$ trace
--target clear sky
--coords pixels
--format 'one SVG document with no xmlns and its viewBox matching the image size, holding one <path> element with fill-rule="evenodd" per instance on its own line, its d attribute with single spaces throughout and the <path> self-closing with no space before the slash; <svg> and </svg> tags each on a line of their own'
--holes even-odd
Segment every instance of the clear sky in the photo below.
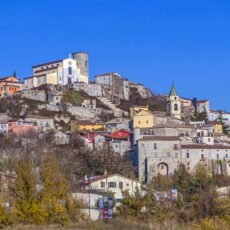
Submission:
<svg viewBox="0 0 230 230">
<path fill-rule="evenodd" d="M 12 74 L 15 69 L 21 79 L 32 75 L 31 66 L 45 62 L 67 57 L 72 52 L 82 51 L 89 52 L 90 80 L 93 80 L 95 75 L 107 72 L 117 72 L 135 82 L 142 83 L 156 93 L 168 93 L 173 82 L 174 82 L 179 95 L 187 98 L 210 99 L 212 109 L 226 109 L 230 111 L 230 92 L 229 88 L 230 84 L 230 0 L 146 0 L 70 0 L 66 1 L 54 0 L 0 0 L 0 78 Z"/>
</svg>

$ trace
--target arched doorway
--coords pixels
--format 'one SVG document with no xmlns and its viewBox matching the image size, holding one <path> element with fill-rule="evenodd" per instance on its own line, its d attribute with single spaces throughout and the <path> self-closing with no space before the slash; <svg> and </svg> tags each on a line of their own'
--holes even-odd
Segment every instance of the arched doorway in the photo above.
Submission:
<svg viewBox="0 0 230 230">
<path fill-rule="evenodd" d="M 168 175 L 168 165 L 166 163 L 162 162 L 158 164 L 157 169 L 157 173 L 163 175 Z"/>
</svg>

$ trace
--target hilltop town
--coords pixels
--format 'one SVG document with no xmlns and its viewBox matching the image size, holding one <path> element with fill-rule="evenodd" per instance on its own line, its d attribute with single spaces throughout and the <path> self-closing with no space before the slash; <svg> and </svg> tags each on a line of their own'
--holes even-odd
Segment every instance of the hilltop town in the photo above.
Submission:
<svg viewBox="0 0 230 230">
<path fill-rule="evenodd" d="M 98 191 L 111 191 L 118 204 L 123 198 L 123 191 L 127 190 L 134 196 L 135 189 L 144 190 L 159 175 L 172 177 L 182 164 L 190 175 L 195 175 L 198 166 L 203 166 L 211 176 L 230 176 L 230 112 L 210 109 L 210 101 L 206 98 L 184 98 L 182 93 L 176 91 L 176 85 L 173 84 L 168 94 L 154 95 L 151 90 L 140 83 L 132 82 L 127 78 L 123 77 L 117 72 L 104 73 L 96 75 L 93 81 L 89 81 L 89 54 L 81 52 L 72 54 L 66 58 L 34 65 L 32 69 L 32 76 L 26 77 L 22 83 L 16 73 L 11 76 L 0 78 L 0 144 L 1 162 L 5 162 L 5 169 L 1 169 L 3 174 L 1 178 L 2 190 L 7 191 L 9 187 L 9 175 L 14 175 L 14 170 L 10 170 L 14 161 L 29 153 L 39 163 L 38 156 L 46 153 L 53 154 L 60 162 L 65 175 L 71 185 L 72 192 L 77 196 L 81 196 L 88 201 L 84 194 L 90 191 L 95 197 L 95 201 L 100 196 Z"/>
</svg>

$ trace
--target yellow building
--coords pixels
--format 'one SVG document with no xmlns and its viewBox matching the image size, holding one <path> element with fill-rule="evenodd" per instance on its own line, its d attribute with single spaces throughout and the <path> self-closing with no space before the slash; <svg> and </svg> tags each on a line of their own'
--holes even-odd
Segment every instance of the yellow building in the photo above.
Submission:
<svg viewBox="0 0 230 230">
<path fill-rule="evenodd" d="M 74 133 L 72 132 L 88 131 L 93 132 L 91 131 L 101 130 L 105 130 L 105 125 L 103 124 L 96 123 L 86 120 L 72 120 L 71 123 L 71 132 Z"/>
<path fill-rule="evenodd" d="M 143 110 L 146 111 L 148 111 L 148 105 L 144 106 L 136 105 L 134 105 L 130 107 L 130 117 L 133 118 L 135 114 Z"/>
<path fill-rule="evenodd" d="M 141 111 L 134 115 L 133 120 L 133 128 L 148 128 L 153 126 L 154 124 L 154 115 L 151 113 L 147 111 L 141 110 L 143 111 Z"/>
</svg>

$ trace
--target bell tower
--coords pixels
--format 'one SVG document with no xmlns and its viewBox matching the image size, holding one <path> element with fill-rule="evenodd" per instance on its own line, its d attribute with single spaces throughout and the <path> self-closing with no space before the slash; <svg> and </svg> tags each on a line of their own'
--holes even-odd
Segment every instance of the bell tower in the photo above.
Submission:
<svg viewBox="0 0 230 230">
<path fill-rule="evenodd" d="M 177 93 L 175 88 L 174 83 L 171 88 L 170 94 L 168 95 L 167 102 L 167 114 L 178 119 L 181 119 L 181 105 L 180 98 Z"/>
</svg>

